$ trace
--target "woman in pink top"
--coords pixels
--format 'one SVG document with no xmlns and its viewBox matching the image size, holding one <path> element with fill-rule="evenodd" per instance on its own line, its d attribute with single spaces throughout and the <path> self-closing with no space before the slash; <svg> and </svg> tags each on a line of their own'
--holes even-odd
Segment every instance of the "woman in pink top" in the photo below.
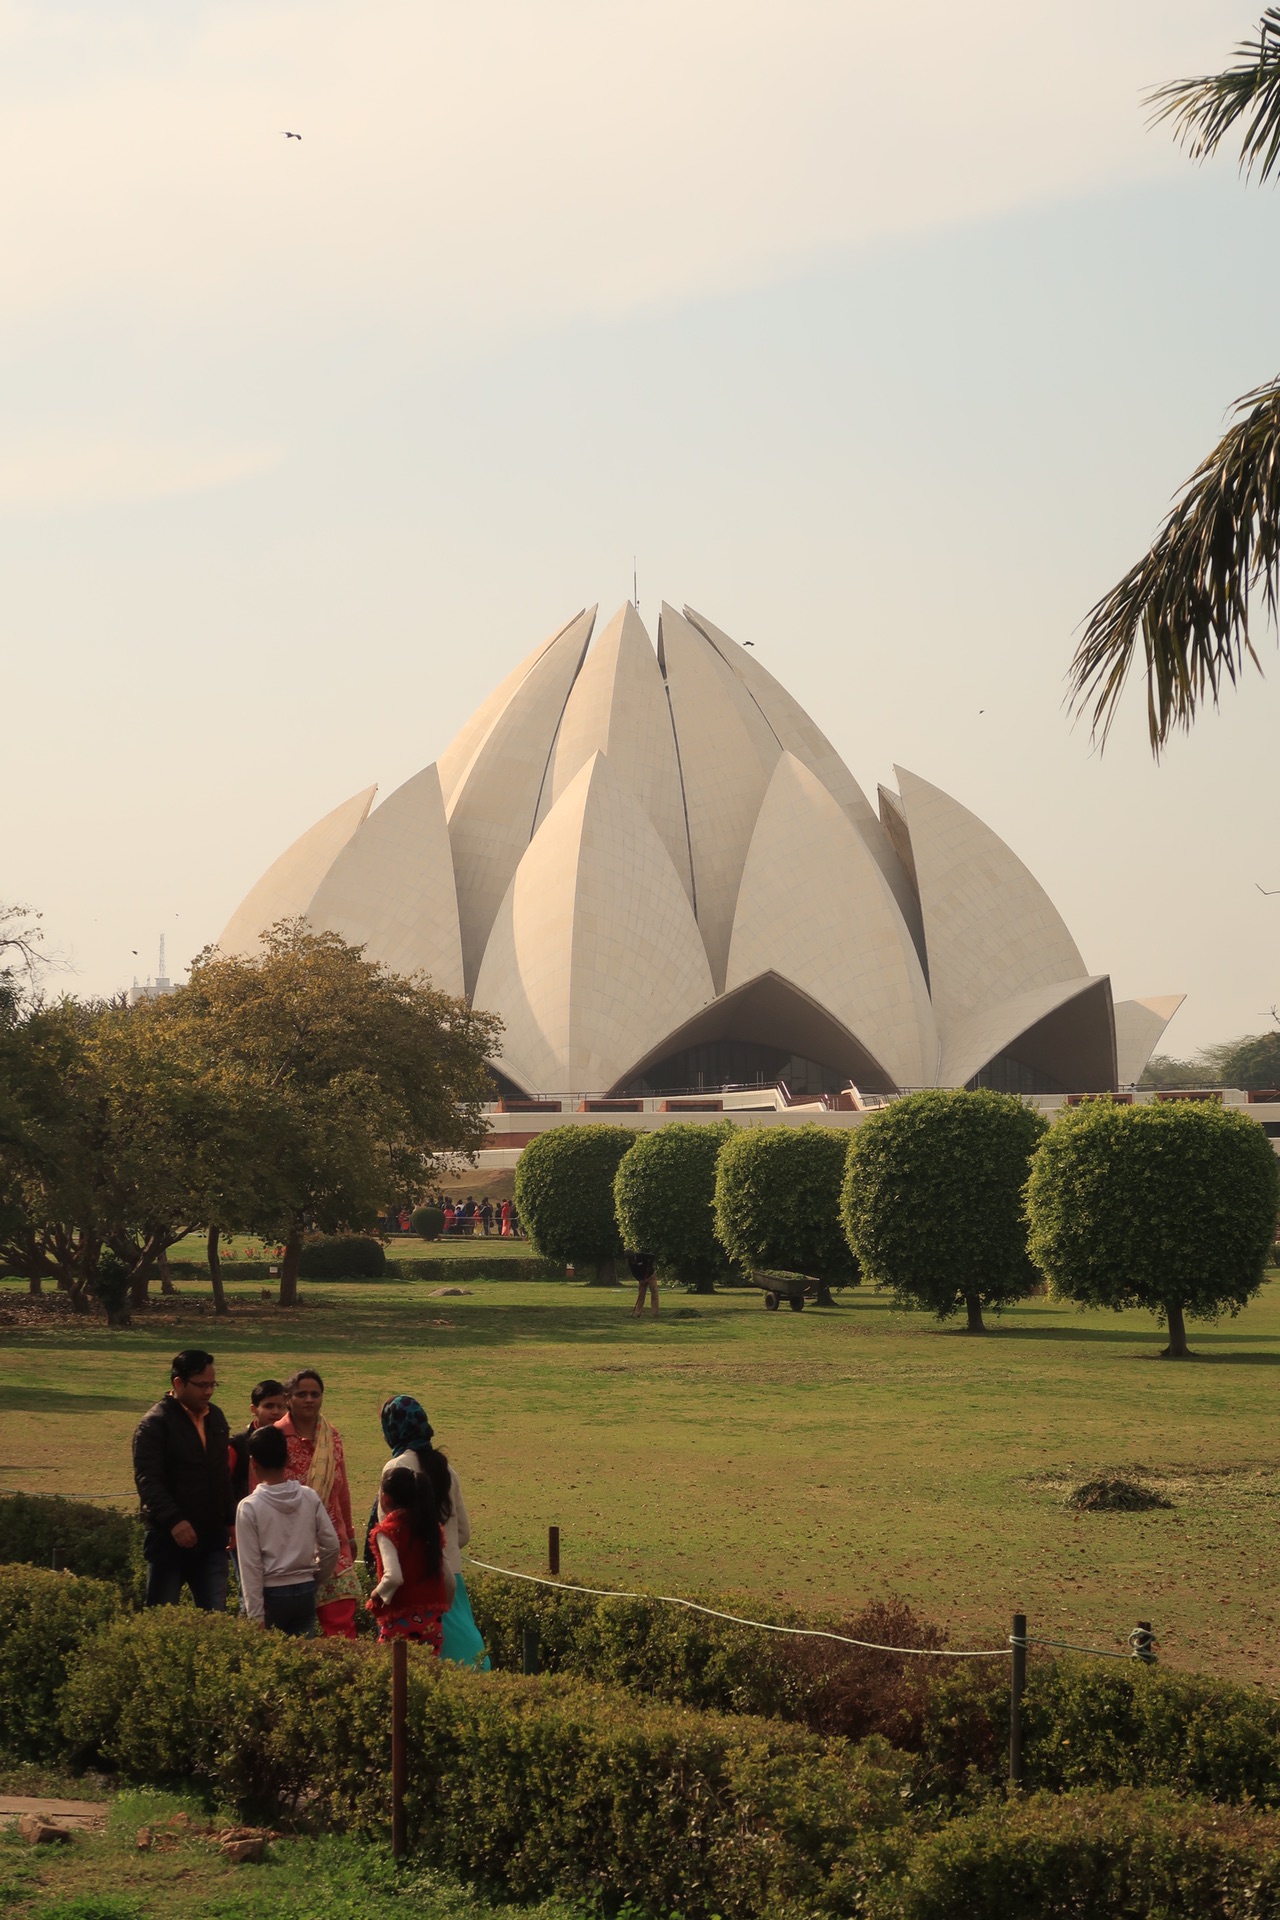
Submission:
<svg viewBox="0 0 1280 1920">
<path fill-rule="evenodd" d="M 343 1446 L 339 1433 L 321 1413 L 325 1385 L 317 1371 L 306 1367 L 295 1372 L 285 1384 L 288 1412 L 276 1425 L 284 1432 L 288 1445 L 286 1479 L 308 1485 L 318 1494 L 339 1538 L 339 1555 L 336 1569 L 317 1595 L 317 1617 L 323 1636 L 356 1638 L 356 1610 L 361 1591 L 355 1567 L 356 1544 Z"/>
</svg>

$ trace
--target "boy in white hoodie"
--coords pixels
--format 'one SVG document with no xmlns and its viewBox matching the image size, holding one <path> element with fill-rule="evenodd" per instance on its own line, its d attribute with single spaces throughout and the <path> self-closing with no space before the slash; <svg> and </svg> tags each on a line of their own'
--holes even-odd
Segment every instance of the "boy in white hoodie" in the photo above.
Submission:
<svg viewBox="0 0 1280 1920">
<path fill-rule="evenodd" d="M 278 1426 L 265 1426 L 250 1433 L 247 1453 L 258 1471 L 259 1483 L 237 1508 L 235 1530 L 243 1608 L 250 1619 L 294 1636 L 313 1637 L 317 1630 L 316 1593 L 336 1568 L 340 1542 L 322 1503 L 312 1488 L 286 1479 L 287 1440 Z"/>
</svg>

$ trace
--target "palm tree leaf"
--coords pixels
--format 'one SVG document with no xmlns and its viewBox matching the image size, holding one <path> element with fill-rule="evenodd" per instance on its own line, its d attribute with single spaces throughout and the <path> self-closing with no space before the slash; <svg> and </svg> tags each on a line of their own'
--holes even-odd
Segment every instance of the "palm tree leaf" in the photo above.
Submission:
<svg viewBox="0 0 1280 1920">
<path fill-rule="evenodd" d="M 1174 82 L 1155 90 L 1148 98 L 1154 108 L 1153 123 L 1171 120 L 1178 138 L 1197 160 L 1215 153 L 1226 136 L 1242 121 L 1241 169 L 1265 181 L 1280 169 L 1280 6 L 1267 7 L 1254 38 L 1241 43 L 1236 50 L 1238 63 L 1220 73 Z"/>
<path fill-rule="evenodd" d="M 1223 685 L 1236 683 L 1247 659 L 1260 666 L 1250 635 L 1250 606 L 1260 593 L 1267 624 L 1277 627 L 1280 608 L 1280 379 L 1237 400 L 1234 420 L 1216 447 L 1192 476 L 1149 551 L 1090 612 L 1070 670 L 1070 699 L 1075 712 L 1089 710 L 1093 737 L 1105 743 L 1141 637 L 1146 673 L 1149 737 L 1157 757 L 1175 729 L 1186 730 L 1207 698 L 1216 706 Z"/>
</svg>

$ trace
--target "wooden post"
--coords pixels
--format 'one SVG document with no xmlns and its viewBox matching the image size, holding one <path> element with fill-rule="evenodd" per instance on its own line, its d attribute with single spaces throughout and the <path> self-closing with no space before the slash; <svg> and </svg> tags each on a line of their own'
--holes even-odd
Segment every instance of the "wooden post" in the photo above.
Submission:
<svg viewBox="0 0 1280 1920">
<path fill-rule="evenodd" d="M 398 1638 L 392 1641 L 392 1765 L 392 1853 L 396 1860 L 402 1859 L 407 1851 L 405 1796 L 407 1777 L 407 1642 Z"/>
<path fill-rule="evenodd" d="M 560 1530 L 558 1526 L 552 1525 L 548 1531 L 548 1555 L 549 1571 L 552 1576 L 558 1576 L 560 1572 Z"/>
<path fill-rule="evenodd" d="M 1013 1616 L 1011 1642 L 1012 1651 L 1011 1668 L 1009 1765 L 1009 1783 L 1011 1788 L 1020 1790 L 1023 1785 L 1022 1702 L 1026 1681 L 1027 1637 L 1027 1621 L 1025 1615 L 1018 1613 Z"/>
<path fill-rule="evenodd" d="M 536 1626 L 527 1626 L 523 1629 L 522 1640 L 522 1672 L 527 1675 L 536 1675 L 540 1670 L 540 1653 L 538 1632 Z"/>
</svg>

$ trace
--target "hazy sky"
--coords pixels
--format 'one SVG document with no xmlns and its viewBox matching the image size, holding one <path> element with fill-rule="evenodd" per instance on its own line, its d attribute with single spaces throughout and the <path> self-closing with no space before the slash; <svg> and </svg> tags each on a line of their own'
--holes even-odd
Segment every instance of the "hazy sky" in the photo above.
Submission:
<svg viewBox="0 0 1280 1920">
<path fill-rule="evenodd" d="M 0 504 L 7 706 L 0 896 L 38 906 L 74 991 L 107 992 L 153 970 L 161 929 L 178 976 L 270 860 L 318 815 L 374 779 L 384 793 L 437 754 L 476 702 L 532 645 L 591 600 L 607 618 L 629 593 L 636 551 L 642 616 L 686 600 L 745 641 L 819 719 L 869 791 L 898 761 L 949 790 L 1009 840 L 1059 904 L 1092 969 L 1111 971 L 1118 996 L 1187 991 L 1171 1050 L 1262 1027 L 1280 992 L 1280 896 L 1275 794 L 1279 657 L 1154 767 L 1136 684 L 1104 758 L 1063 713 L 1064 676 L 1081 616 L 1146 544 L 1171 494 L 1220 431 L 1229 401 L 1280 369 L 1280 259 L 1275 192 L 1241 185 L 1228 158 L 1198 170 L 1145 123 L 1142 92 L 1163 79 L 1220 65 L 1261 9 L 1219 0 L 985 0 L 893 6 L 861 0 L 454 0 L 207 0 L 0 0 Z"/>
</svg>

